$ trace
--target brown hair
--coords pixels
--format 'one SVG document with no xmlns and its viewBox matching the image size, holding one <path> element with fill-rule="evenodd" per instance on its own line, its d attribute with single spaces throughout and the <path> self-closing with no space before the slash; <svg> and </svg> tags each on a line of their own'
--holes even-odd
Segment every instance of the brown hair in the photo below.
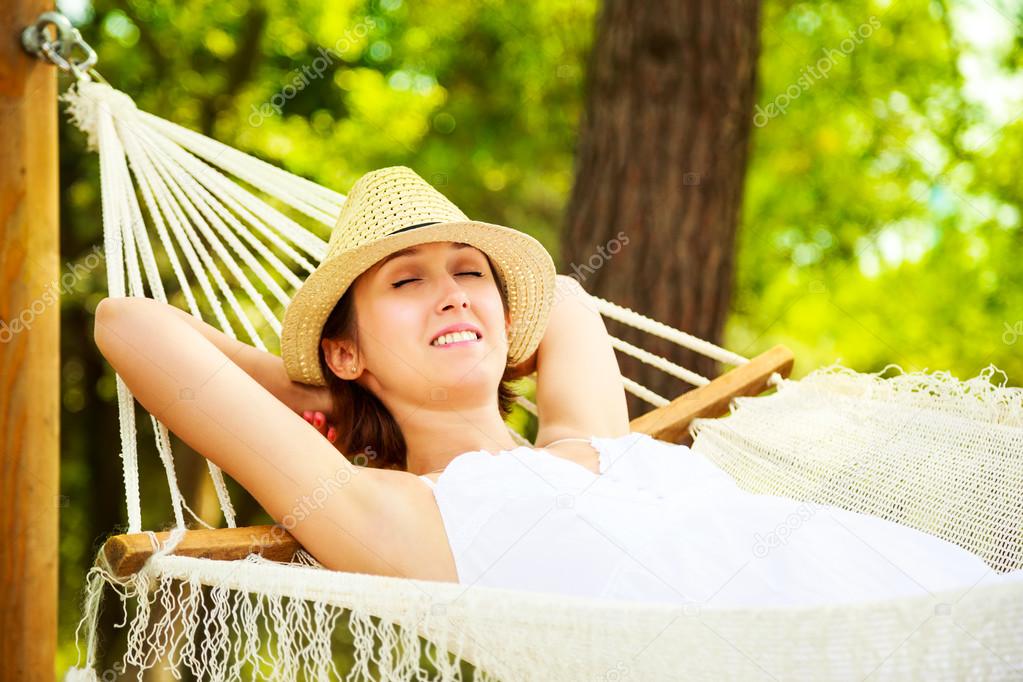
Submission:
<svg viewBox="0 0 1023 682">
<path fill-rule="evenodd" d="M 353 380 L 340 379 L 327 365 L 321 343 L 318 351 L 320 366 L 327 383 L 327 387 L 332 399 L 332 409 L 327 420 L 335 425 L 338 434 L 335 445 L 354 464 L 375 468 L 407 470 L 406 447 L 403 435 L 395 419 L 376 395 Z M 352 283 L 332 310 L 322 329 L 320 339 L 348 339 L 359 345 L 353 291 L 355 287 Z M 498 407 L 502 418 L 508 417 L 517 393 L 512 387 L 512 368 L 507 365 L 498 388 Z M 507 297 L 503 284 L 498 280 L 498 288 L 506 313 L 508 309 Z M 488 258 L 492 272 L 497 272 Z"/>
</svg>

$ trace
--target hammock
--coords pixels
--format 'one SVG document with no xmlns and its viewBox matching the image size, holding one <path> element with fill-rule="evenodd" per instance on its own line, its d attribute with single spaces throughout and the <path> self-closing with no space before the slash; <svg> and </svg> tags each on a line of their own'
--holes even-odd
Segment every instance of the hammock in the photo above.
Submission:
<svg viewBox="0 0 1023 682">
<path fill-rule="evenodd" d="M 174 524 L 168 532 L 147 531 L 141 515 L 133 397 L 119 377 L 117 383 L 129 533 L 108 540 L 87 577 L 83 608 L 85 663 L 68 671 L 68 680 L 96 680 L 96 621 L 105 587 L 115 590 L 129 628 L 124 663 L 145 669 L 160 663 L 189 669 L 198 679 L 462 680 L 469 664 L 479 680 L 846 679 L 989 679 L 1018 674 L 1023 664 L 1023 582 L 999 584 L 987 579 L 955 591 L 876 602 L 806 608 L 719 609 L 582 598 L 325 570 L 287 534 L 274 527 L 238 528 L 221 470 L 208 463 L 228 529 L 186 530 L 185 512 L 196 518 L 179 491 L 167 429 L 152 419 L 170 494 Z M 597 297 L 602 315 L 714 358 L 734 368 L 713 381 L 617 338 L 613 347 L 696 387 L 672 401 L 627 378 L 625 388 L 654 407 L 630 427 L 675 443 L 693 435 L 693 445 L 749 491 L 778 494 L 877 515 L 941 536 L 984 557 L 995 574 L 1023 567 L 1023 390 L 991 383 L 993 367 L 964 382 L 944 373 L 861 374 L 835 364 L 798 381 L 788 380 L 793 356 L 779 346 L 751 360 Z M 83 77 L 64 96 L 71 117 L 100 156 L 104 237 L 109 295 L 167 298 L 160 270 L 171 270 L 189 311 L 202 318 L 198 292 L 222 331 L 237 337 L 228 310 L 250 344 L 266 349 L 261 333 L 280 334 L 279 311 L 326 250 L 321 235 L 332 227 L 344 196 L 138 109 L 126 94 Z M 350 639 L 353 659 L 347 671 L 336 668 L 337 632 Z M 520 395 L 517 403 L 535 415 L 535 406 Z"/>
</svg>

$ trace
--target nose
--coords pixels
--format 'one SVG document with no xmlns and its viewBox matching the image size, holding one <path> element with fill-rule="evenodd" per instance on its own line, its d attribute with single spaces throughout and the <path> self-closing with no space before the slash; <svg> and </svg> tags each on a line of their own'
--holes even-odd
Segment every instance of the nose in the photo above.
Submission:
<svg viewBox="0 0 1023 682">
<path fill-rule="evenodd" d="M 460 307 L 467 310 L 470 306 L 468 293 L 457 281 L 453 276 L 449 276 L 444 279 L 443 291 L 440 301 L 440 311 L 445 311 L 453 307 Z"/>
</svg>

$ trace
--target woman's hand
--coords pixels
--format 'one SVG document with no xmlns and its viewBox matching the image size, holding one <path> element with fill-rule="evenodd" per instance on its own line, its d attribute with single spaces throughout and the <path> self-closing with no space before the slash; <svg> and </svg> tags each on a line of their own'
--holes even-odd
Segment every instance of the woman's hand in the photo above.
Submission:
<svg viewBox="0 0 1023 682">
<path fill-rule="evenodd" d="M 329 442 L 334 443 L 337 437 L 337 432 L 335 427 L 327 421 L 326 416 L 323 412 L 306 410 L 302 414 L 303 418 L 312 425 L 323 435 L 327 438 Z"/>
<path fill-rule="evenodd" d="M 284 401 L 293 411 L 304 416 L 305 412 L 315 413 L 320 412 L 326 415 L 333 409 L 333 400 L 328 388 L 324 386 L 314 386 L 292 381 L 288 381 L 289 385 Z"/>
</svg>

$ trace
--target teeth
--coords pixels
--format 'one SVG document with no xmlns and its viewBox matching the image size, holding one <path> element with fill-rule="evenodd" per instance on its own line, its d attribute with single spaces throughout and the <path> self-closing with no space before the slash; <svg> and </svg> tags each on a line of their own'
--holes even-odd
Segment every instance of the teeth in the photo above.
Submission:
<svg viewBox="0 0 1023 682">
<path fill-rule="evenodd" d="M 451 333 L 443 335 L 434 341 L 431 345 L 440 346 L 459 341 L 476 340 L 477 336 L 473 331 L 466 331 Z"/>
</svg>

